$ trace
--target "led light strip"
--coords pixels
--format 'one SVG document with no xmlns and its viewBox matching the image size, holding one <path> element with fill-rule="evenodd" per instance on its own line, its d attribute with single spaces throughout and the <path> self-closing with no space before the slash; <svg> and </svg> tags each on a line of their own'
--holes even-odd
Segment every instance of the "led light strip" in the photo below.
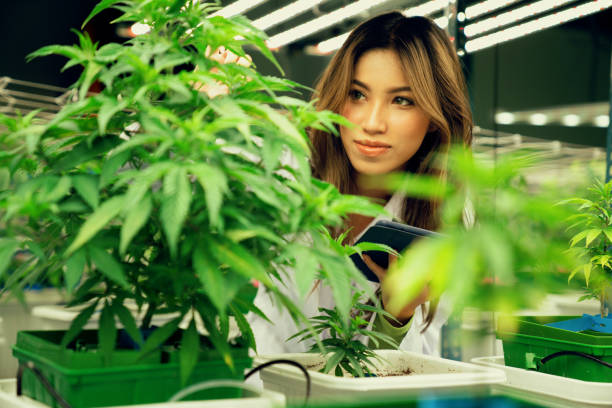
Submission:
<svg viewBox="0 0 612 408">
<path fill-rule="evenodd" d="M 517 2 L 521 0 L 486 0 L 486 1 L 470 6 L 466 7 L 465 12 L 466 17 L 468 20 L 490 12 Z"/>
<path fill-rule="evenodd" d="M 485 32 L 493 30 L 545 12 L 572 2 L 576 0 L 542 0 L 526 6 L 518 8 L 508 12 L 502 13 L 492 17 L 473 24 L 466 25 L 464 29 L 465 35 L 469 38 Z"/>
<path fill-rule="evenodd" d="M 227 18 L 239 14 L 243 13 L 257 6 L 266 1 L 267 0 L 239 0 L 223 8 L 215 13 L 211 14 L 211 17 L 217 16 L 221 16 Z"/>
<path fill-rule="evenodd" d="M 415 16 L 426 16 L 434 13 L 440 10 L 445 8 L 449 4 L 449 0 L 435 0 L 404 10 L 402 13 L 408 17 Z"/>
<path fill-rule="evenodd" d="M 599 12 L 612 6 L 612 0 L 597 0 L 549 15 L 487 35 L 467 41 L 465 45 L 466 52 L 471 53 L 504 42 L 521 37 L 548 28 L 553 27 L 578 18 Z"/>
<path fill-rule="evenodd" d="M 404 10 L 402 13 L 408 17 L 420 15 L 425 16 L 436 12 L 444 8 L 448 5 L 449 0 L 433 0 L 429 2 L 412 8 Z M 337 36 L 321 42 L 316 46 L 317 52 L 324 54 L 332 52 L 340 48 L 349 35 L 349 32 Z M 448 20 L 445 16 L 434 20 L 441 28 L 446 28 L 448 25 Z"/>
<path fill-rule="evenodd" d="M 273 36 L 269 39 L 268 46 L 272 48 L 277 48 L 291 43 L 297 40 L 324 29 L 327 27 L 352 17 L 375 6 L 382 4 L 385 1 L 369 0 L 361 0 L 346 6 L 332 12 Z"/>
<path fill-rule="evenodd" d="M 288 20 L 297 15 L 316 6 L 325 0 L 299 0 L 269 14 L 254 21 L 253 20 L 253 25 L 261 30 L 265 30 L 273 26 Z"/>
</svg>

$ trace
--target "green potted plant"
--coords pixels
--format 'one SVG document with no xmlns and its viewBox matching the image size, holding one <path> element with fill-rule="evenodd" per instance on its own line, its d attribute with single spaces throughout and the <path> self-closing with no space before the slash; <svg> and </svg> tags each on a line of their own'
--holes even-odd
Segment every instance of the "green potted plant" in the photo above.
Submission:
<svg viewBox="0 0 612 408">
<path fill-rule="evenodd" d="M 580 299 L 594 298 L 599 300 L 601 317 L 607 317 L 612 300 L 612 255 L 609 250 L 612 243 L 612 219 L 609 212 L 612 207 L 612 182 L 604 183 L 597 179 L 588 190 L 590 194 L 588 198 L 577 197 L 569 199 L 563 202 L 577 205 L 575 212 L 568 220 L 572 222 L 569 228 L 577 233 L 571 238 L 570 247 L 575 249 L 575 253 L 579 256 L 583 263 L 573 270 L 569 277 L 570 281 L 579 271 L 584 276 L 586 295 Z"/>
<path fill-rule="evenodd" d="M 83 67 L 69 103 L 50 121 L 39 121 L 36 112 L 16 117 L 0 116 L 0 278 L 3 296 L 19 296 L 29 285 L 42 279 L 68 292 L 71 304 L 84 306 L 65 333 L 20 333 L 14 352 L 23 364 L 33 361 L 73 406 L 100 406 L 165 400 L 183 385 L 206 379 L 211 372 L 240 378 L 242 368 L 250 364 L 246 349 L 256 347 L 245 313 L 263 314 L 252 303 L 258 281 L 297 320 L 306 321 L 301 312 L 277 286 L 286 277 L 286 268 L 296 268 L 297 287 L 306 292 L 314 278 L 324 279 L 331 286 L 340 315 L 349 318 L 351 282 L 366 283 L 344 252 L 331 244 L 325 229 L 339 225 L 348 211 L 377 215 L 382 209 L 362 198 L 341 195 L 334 187 L 311 177 L 307 128 L 324 128 L 333 133 L 343 118 L 330 112 L 316 112 L 311 104 L 285 94 L 296 92 L 297 83 L 259 74 L 254 69 L 236 64 L 220 64 L 206 56 L 221 45 L 244 58 L 244 47 L 253 46 L 279 67 L 264 43 L 266 36 L 241 17 L 208 17 L 216 7 L 193 0 L 103 0 L 93 10 L 85 22 L 109 7 L 123 12 L 117 22 L 146 22 L 152 30 L 122 44 L 111 43 L 100 47 L 86 35 L 77 32 L 78 46 L 50 45 L 30 54 L 30 59 L 56 53 L 68 58 L 65 68 Z M 78 373 L 79 369 L 128 373 L 110 380 L 123 386 L 120 391 L 74 389 L 62 376 L 62 369 Z M 23 372 L 23 392 L 54 406 L 56 401 L 36 384 L 39 380 L 28 367 Z M 194 84 L 225 84 L 229 93 L 211 97 L 195 89 Z M 150 327 L 153 316 L 172 313 L 176 316 L 159 328 Z M 99 312 L 99 330 L 82 332 L 86 322 Z M 139 325 L 125 306 L 131 301 L 144 315 Z M 117 340 L 123 335 L 136 345 L 134 350 L 125 350 Z M 230 322 L 238 324 L 239 340 L 230 339 Z M 99 94 L 88 93 L 96 80 L 104 86 Z M 204 360 L 220 360 L 216 368 L 205 368 Z M 201 323 L 208 335 L 199 335 L 197 324 Z M 160 360 L 169 372 L 161 375 Z M 154 370 L 152 375 L 143 378 L 145 369 Z"/>
<path fill-rule="evenodd" d="M 573 234 L 569 240 L 569 248 L 567 252 L 578 262 L 567 278 L 569 282 L 579 273 L 584 279 L 586 294 L 580 299 L 595 298 L 600 301 L 600 316 L 533 316 L 523 317 L 512 327 L 505 323 L 500 329 L 504 343 L 506 364 L 515 367 L 536 369 L 546 373 L 592 382 L 611 382 L 610 368 L 612 361 L 612 321 L 608 314 L 612 284 L 612 274 L 610 246 L 612 234 L 610 214 L 610 206 L 612 202 L 612 182 L 604 183 L 596 179 L 583 197 L 576 197 L 564 200 L 557 204 L 565 206 L 572 205 L 572 213 L 565 224 Z M 526 360 L 527 353 L 533 356 Z"/>
</svg>

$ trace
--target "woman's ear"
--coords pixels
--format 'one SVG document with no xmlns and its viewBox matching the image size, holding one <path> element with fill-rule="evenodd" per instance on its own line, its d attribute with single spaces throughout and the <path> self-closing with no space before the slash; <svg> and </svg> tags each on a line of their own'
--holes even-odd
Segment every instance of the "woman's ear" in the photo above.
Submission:
<svg viewBox="0 0 612 408">
<path fill-rule="evenodd" d="M 432 132 L 437 131 L 439 129 L 437 125 L 432 121 L 430 121 L 427 132 L 429 133 Z"/>
</svg>

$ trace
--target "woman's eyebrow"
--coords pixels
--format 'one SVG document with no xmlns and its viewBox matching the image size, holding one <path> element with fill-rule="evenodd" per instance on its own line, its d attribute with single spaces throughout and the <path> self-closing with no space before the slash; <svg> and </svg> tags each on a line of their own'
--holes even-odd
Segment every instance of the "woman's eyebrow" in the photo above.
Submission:
<svg viewBox="0 0 612 408">
<path fill-rule="evenodd" d="M 394 93 L 407 92 L 411 92 L 411 87 L 409 86 L 401 86 L 403 87 L 392 88 L 388 90 L 386 92 L 391 94 Z M 353 78 L 352 83 L 352 84 L 357 85 L 369 91 L 370 89 L 366 84 L 358 80 L 354 79 Z"/>
</svg>

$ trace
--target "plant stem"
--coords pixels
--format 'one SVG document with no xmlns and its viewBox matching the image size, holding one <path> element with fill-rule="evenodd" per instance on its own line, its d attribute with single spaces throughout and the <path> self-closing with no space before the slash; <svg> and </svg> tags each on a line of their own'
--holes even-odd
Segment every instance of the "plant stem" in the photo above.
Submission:
<svg viewBox="0 0 612 408">
<path fill-rule="evenodd" d="M 141 324 L 141 330 L 149 329 L 150 327 L 151 321 L 155 311 L 157 307 L 156 303 L 153 302 L 148 304 L 147 309 L 147 310 Z"/>
</svg>

